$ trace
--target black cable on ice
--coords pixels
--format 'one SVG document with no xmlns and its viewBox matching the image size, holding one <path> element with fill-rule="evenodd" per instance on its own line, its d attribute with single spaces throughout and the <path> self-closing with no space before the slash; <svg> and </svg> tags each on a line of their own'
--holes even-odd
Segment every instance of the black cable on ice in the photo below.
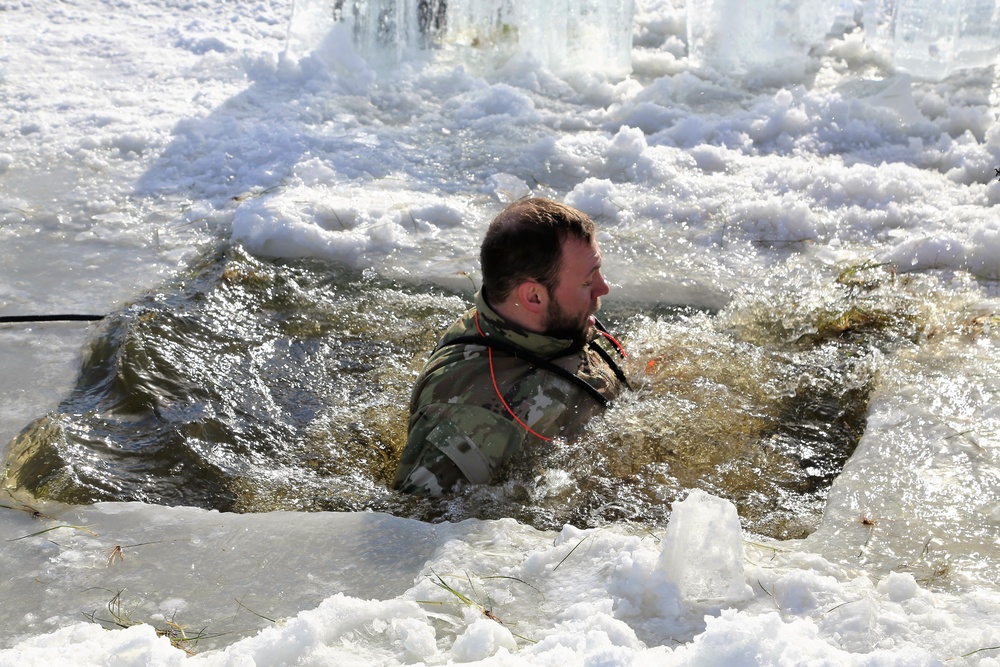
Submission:
<svg viewBox="0 0 1000 667">
<path fill-rule="evenodd" d="M 69 321 L 99 321 L 104 319 L 105 315 L 81 314 L 52 314 L 48 315 L 22 315 L 0 316 L 0 324 L 7 323 L 21 323 L 44 322 Z"/>
</svg>

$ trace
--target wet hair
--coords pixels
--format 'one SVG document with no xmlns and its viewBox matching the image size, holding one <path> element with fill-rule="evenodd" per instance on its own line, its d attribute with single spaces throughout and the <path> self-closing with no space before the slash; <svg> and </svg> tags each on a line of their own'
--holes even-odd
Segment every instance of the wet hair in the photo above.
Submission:
<svg viewBox="0 0 1000 667">
<path fill-rule="evenodd" d="M 570 236 L 588 243 L 594 242 L 596 232 L 594 223 L 589 216 L 573 208 L 547 198 L 522 198 L 511 204 L 496 216 L 488 228 L 480 250 L 480 259 L 483 278 L 483 289 L 493 304 L 504 302 L 516 286 L 527 280 L 536 280 L 551 293 L 557 286 L 557 281 L 562 262 L 562 244 Z"/>
</svg>

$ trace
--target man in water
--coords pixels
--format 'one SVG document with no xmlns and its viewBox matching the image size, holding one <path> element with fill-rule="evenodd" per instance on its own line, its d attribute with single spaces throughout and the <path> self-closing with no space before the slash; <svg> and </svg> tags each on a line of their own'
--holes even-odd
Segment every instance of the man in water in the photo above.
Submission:
<svg viewBox="0 0 1000 667">
<path fill-rule="evenodd" d="M 438 496 L 459 490 L 462 485 L 490 483 L 513 454 L 536 443 L 577 437 L 585 423 L 628 385 L 620 364 L 625 352 L 595 318 L 601 298 L 610 291 L 601 273 L 602 260 L 593 221 L 580 211 L 546 198 L 520 199 L 501 212 L 488 227 L 480 252 L 483 286 L 475 298 L 475 306 L 446 331 L 418 379 L 411 397 L 408 439 L 392 485 L 398 490 Z"/>
</svg>

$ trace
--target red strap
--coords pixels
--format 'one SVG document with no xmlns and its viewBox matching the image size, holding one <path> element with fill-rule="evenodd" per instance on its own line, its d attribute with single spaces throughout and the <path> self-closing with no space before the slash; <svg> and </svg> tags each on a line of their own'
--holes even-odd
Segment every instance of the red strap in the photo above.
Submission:
<svg viewBox="0 0 1000 667">
<path fill-rule="evenodd" d="M 607 332 L 600 329 L 598 329 L 598 332 L 610 340 L 617 349 L 623 358 L 627 358 L 627 354 L 624 348 L 620 342 L 613 336 Z"/>
<path fill-rule="evenodd" d="M 555 439 L 539 434 L 518 417 L 510 407 L 504 398 L 498 387 L 494 370 L 492 348 L 487 346 L 490 373 L 493 386 L 497 396 L 506 410 L 517 423 L 530 433 L 543 441 L 550 442 Z M 479 314 L 477 309 L 475 316 L 475 321 L 476 327 L 480 335 L 486 337 L 480 326 L 479 321 Z"/>
</svg>

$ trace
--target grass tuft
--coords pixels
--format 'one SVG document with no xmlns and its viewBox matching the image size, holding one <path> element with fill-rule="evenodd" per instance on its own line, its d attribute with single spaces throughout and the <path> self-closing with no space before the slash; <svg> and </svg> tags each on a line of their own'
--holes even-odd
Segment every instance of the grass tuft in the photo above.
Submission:
<svg viewBox="0 0 1000 667">
<path fill-rule="evenodd" d="M 504 622 L 493 613 L 492 609 L 469 597 L 446 582 L 443 577 L 432 570 L 428 578 L 436 585 L 455 597 L 463 605 L 476 609 L 485 617 L 509 628 Z M 465 575 L 474 596 L 479 597 L 468 571 Z M 515 580 L 537 590 L 522 580 L 512 577 L 494 576 L 489 579 L 507 578 Z M 513 636 L 528 642 L 535 643 L 533 639 L 511 632 Z M 417 601 L 422 604 L 447 604 L 446 602 L 436 601 Z"/>
<path fill-rule="evenodd" d="M 173 646 L 183 651 L 189 655 L 195 655 L 191 647 L 201 640 L 222 636 L 221 634 L 210 634 L 205 629 L 189 634 L 189 629 L 172 619 L 165 622 L 163 627 L 152 626 L 158 636 L 167 637 Z M 125 608 L 122 599 L 124 589 L 116 592 L 106 605 L 110 618 L 99 617 L 97 611 L 83 614 L 90 621 L 109 629 L 119 628 L 124 629 L 138 625 L 143 625 L 144 621 L 137 621 L 131 618 L 129 611 Z"/>
</svg>

